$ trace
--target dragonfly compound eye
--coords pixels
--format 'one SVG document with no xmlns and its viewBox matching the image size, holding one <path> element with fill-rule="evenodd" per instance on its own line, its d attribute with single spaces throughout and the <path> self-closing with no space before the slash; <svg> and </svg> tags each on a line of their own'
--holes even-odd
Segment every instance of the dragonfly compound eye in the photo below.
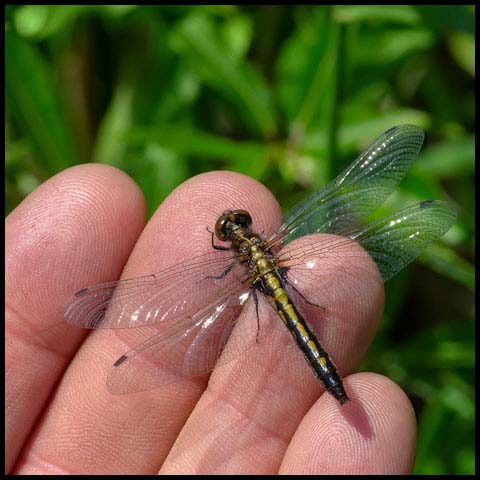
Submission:
<svg viewBox="0 0 480 480">
<path fill-rule="evenodd" d="M 217 238 L 223 241 L 227 241 L 231 239 L 231 236 L 234 229 L 240 227 L 245 230 L 249 231 L 252 224 L 252 219 L 250 215 L 247 211 L 243 210 L 228 210 L 222 214 L 217 221 L 215 227 L 215 231 Z"/>
</svg>

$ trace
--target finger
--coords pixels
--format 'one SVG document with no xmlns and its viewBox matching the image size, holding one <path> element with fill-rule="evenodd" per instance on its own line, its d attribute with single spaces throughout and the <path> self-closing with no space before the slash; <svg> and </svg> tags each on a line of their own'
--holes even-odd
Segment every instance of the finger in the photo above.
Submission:
<svg viewBox="0 0 480 480">
<path fill-rule="evenodd" d="M 126 352 L 125 331 L 113 332 L 98 331 L 90 335 L 68 370 L 30 447 L 30 470 L 43 467 L 35 464 L 35 458 L 47 459 L 50 465 L 61 464 L 64 471 L 87 473 L 151 473 L 156 472 L 175 440 L 204 388 L 206 379 L 185 381 L 152 391 L 120 396 L 110 394 L 106 388 L 105 381 L 114 361 Z M 123 274 L 124 278 L 149 274 L 200 254 L 212 251 L 211 238 L 205 227 L 213 227 L 218 216 L 227 208 L 251 209 L 261 229 L 272 224 L 271 218 L 280 219 L 280 210 L 274 198 L 266 188 L 246 176 L 227 172 L 213 172 L 192 178 L 176 189 L 159 208 L 146 227 L 136 245 Z"/>
<path fill-rule="evenodd" d="M 85 282 L 112 280 L 118 276 L 143 225 L 145 210 L 142 194 L 132 180 L 120 171 L 110 167 L 98 165 L 83 165 L 66 170 L 44 183 L 23 201 L 6 219 L 6 418 L 7 470 L 10 471 L 17 456 L 59 378 L 84 336 L 84 332 L 62 325 L 63 303 L 70 293 Z"/>
<path fill-rule="evenodd" d="M 346 378 L 346 382 L 352 392 L 352 402 L 343 409 L 338 409 L 332 401 L 324 395 L 314 404 L 302 421 L 288 447 L 279 470 L 281 474 L 308 474 L 374 475 L 411 474 L 414 461 L 416 437 L 416 422 L 414 412 L 410 402 L 402 390 L 390 380 L 382 376 L 369 373 L 359 373 Z"/>
<path fill-rule="evenodd" d="M 259 312 L 260 330 L 258 342 L 248 325 L 256 326 L 256 312 L 252 303 L 245 309 L 231 337 L 233 343 L 244 341 L 252 344 L 245 355 L 213 372 L 207 389 L 196 406 L 164 465 L 161 473 L 184 473 L 229 472 L 258 474 L 277 472 L 290 440 L 304 416 L 321 393 L 321 385 L 305 361 L 291 336 L 279 318 L 265 301 L 261 301 Z M 323 273 L 326 279 L 309 292 L 310 299 L 322 306 L 324 302 L 328 307 L 323 319 L 319 339 L 341 372 L 345 374 L 358 363 L 375 333 L 383 307 L 383 288 L 379 272 L 370 256 L 357 244 L 340 239 L 344 255 L 332 254 L 332 236 L 317 235 L 300 239 L 290 246 L 297 251 L 308 251 L 312 245 L 320 246 L 316 251 L 331 252 L 318 256 L 315 268 L 321 273 L 313 279 L 320 279 Z M 235 335 L 242 337 L 236 342 Z M 298 283 L 300 290 L 305 285 Z"/>
</svg>

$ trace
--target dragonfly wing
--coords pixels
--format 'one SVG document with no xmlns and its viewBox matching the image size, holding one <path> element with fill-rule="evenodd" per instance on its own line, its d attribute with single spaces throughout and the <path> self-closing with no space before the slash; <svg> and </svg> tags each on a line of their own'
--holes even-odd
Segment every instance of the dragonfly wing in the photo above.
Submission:
<svg viewBox="0 0 480 480">
<path fill-rule="evenodd" d="M 362 246 L 375 261 L 383 280 L 388 280 L 416 258 L 429 245 L 449 230 L 456 218 L 456 210 L 446 202 L 429 200 L 406 208 L 361 228 L 350 231 L 346 237 L 333 235 L 323 236 L 321 241 L 314 241 L 314 236 L 305 244 L 298 246 L 288 245 L 279 257 L 280 265 L 289 268 L 288 277 L 295 279 L 294 284 L 306 285 L 307 292 L 310 284 L 313 290 L 324 292 L 328 291 L 341 281 L 343 277 L 347 278 L 351 276 L 354 268 L 358 270 L 357 275 L 360 282 L 363 275 L 361 257 L 365 255 L 363 250 L 352 248 L 352 240 Z"/>
<path fill-rule="evenodd" d="M 279 266 L 286 269 L 286 288 L 291 299 L 297 304 L 302 305 L 302 312 L 307 320 L 314 318 L 324 318 L 336 313 L 340 310 L 351 310 L 352 299 L 358 298 L 363 300 L 365 292 L 375 291 L 383 283 L 380 275 L 372 275 L 373 262 L 366 251 L 349 238 L 330 234 L 306 236 L 297 242 L 289 244 L 284 248 L 279 256 Z M 324 337 L 320 333 L 319 338 Z"/>
<path fill-rule="evenodd" d="M 282 240 L 285 244 L 298 237 L 313 233 L 332 233 L 339 234 L 361 224 L 361 222 L 385 200 L 402 179 L 420 151 L 424 137 L 423 131 L 413 125 L 402 125 L 391 128 L 382 135 L 343 172 L 335 179 L 322 189 L 312 194 L 289 211 L 276 239 L 272 239 L 271 243 Z"/>
<path fill-rule="evenodd" d="M 98 285 L 78 291 L 67 302 L 64 312 L 64 318 L 68 323 L 85 328 L 134 328 L 168 322 L 179 317 L 193 316 L 216 299 L 237 292 L 245 272 L 236 261 L 235 254 L 229 251 L 213 251 L 178 264 L 152 275 L 137 278 L 121 280 Z"/>
<path fill-rule="evenodd" d="M 191 317 L 186 317 L 166 328 L 164 324 L 138 329 L 132 329 L 116 332 L 125 343 L 134 345 L 141 338 L 148 337 L 116 360 L 107 380 L 107 387 L 112 394 L 124 394 L 148 390 L 210 372 L 219 363 L 228 362 L 240 354 L 248 347 L 249 343 L 238 342 L 228 349 L 228 354 L 221 355 L 234 327 L 242 306 L 248 295 L 248 291 L 239 296 L 222 297 L 208 305 Z"/>
<path fill-rule="evenodd" d="M 455 222 L 457 214 L 456 210 L 446 202 L 433 200 L 429 200 L 403 209 L 390 216 L 379 220 L 367 226 L 348 233 L 348 237 L 357 242 L 365 249 L 376 262 L 384 282 L 389 279 L 420 255 L 423 250 L 434 241 L 444 235 Z"/>
<path fill-rule="evenodd" d="M 329 337 L 329 331 L 335 331 L 333 338 L 338 337 L 338 332 L 345 330 L 342 340 L 342 349 L 350 339 L 362 338 L 360 332 L 356 335 L 352 335 L 352 330 L 362 324 L 361 320 L 352 323 L 352 314 L 355 319 L 371 317 L 372 309 L 379 303 L 378 296 L 382 282 L 390 278 L 412 261 L 431 243 L 445 233 L 455 221 L 456 213 L 454 208 L 442 201 L 428 201 L 409 207 L 360 229 L 350 232 L 348 237 L 333 235 L 312 235 L 287 245 L 282 251 L 279 257 L 279 266 L 288 268 L 286 279 L 286 288 L 289 295 L 320 340 Z M 373 259 L 376 263 L 380 274 L 372 274 Z"/>
</svg>

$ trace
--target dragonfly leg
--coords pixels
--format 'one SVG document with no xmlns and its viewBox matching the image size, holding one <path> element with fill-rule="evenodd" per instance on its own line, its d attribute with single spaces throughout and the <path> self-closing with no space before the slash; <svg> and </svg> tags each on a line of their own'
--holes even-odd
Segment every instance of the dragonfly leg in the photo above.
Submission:
<svg viewBox="0 0 480 480">
<path fill-rule="evenodd" d="M 209 229 L 209 227 L 207 227 L 207 230 L 210 234 L 211 232 L 211 241 L 212 247 L 216 250 L 220 250 L 224 251 L 229 250 L 229 249 L 230 248 L 217 245 L 215 245 L 214 240 L 214 232 Z"/>
<path fill-rule="evenodd" d="M 253 285 L 253 283 L 257 277 L 256 276 L 255 272 L 250 272 L 248 271 L 244 273 L 243 277 L 244 277 L 241 281 L 241 283 L 242 285 L 248 282 L 252 282 Z"/>
<path fill-rule="evenodd" d="M 206 278 L 210 279 L 214 279 L 217 280 L 222 279 L 231 271 L 234 266 L 234 263 L 232 263 L 218 276 L 207 276 Z"/>
<path fill-rule="evenodd" d="M 260 327 L 259 319 L 258 304 L 258 299 L 255 286 L 253 286 L 252 289 L 252 295 L 254 300 L 256 313 L 257 323 L 256 343 L 258 344 L 258 338 Z"/>
<path fill-rule="evenodd" d="M 290 268 L 291 267 L 280 267 L 279 270 L 279 274 L 282 280 L 287 287 L 288 288 L 292 288 L 304 301 L 310 305 L 314 306 L 321 309 L 325 312 L 325 307 L 317 304 L 308 300 L 295 286 L 292 282 L 289 281 L 287 275 Z"/>
</svg>

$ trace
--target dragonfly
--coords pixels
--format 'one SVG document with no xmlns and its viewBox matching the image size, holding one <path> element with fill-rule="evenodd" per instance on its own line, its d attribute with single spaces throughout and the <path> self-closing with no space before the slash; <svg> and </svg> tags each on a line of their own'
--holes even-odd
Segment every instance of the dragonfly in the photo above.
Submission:
<svg viewBox="0 0 480 480">
<path fill-rule="evenodd" d="M 146 276 L 110 282 L 78 290 L 66 303 L 64 317 L 67 323 L 87 329 L 126 329 L 143 334 L 128 337 L 129 350 L 113 363 L 106 382 L 111 394 L 123 394 L 149 390 L 208 373 L 255 347 L 265 346 L 265 354 L 279 348 L 298 348 L 325 389 L 343 406 L 349 398 L 335 364 L 321 343 L 322 324 L 342 301 L 334 291 L 339 281 L 352 284 L 351 271 L 341 265 L 357 263 L 367 252 L 378 268 L 380 283 L 389 279 L 411 262 L 434 241 L 444 235 L 456 221 L 456 210 L 445 201 L 427 200 L 370 223 L 365 221 L 396 188 L 416 158 L 423 144 L 424 133 L 415 125 L 400 125 L 387 130 L 364 151 L 349 167 L 323 188 L 307 197 L 288 212 L 282 225 L 267 235 L 256 233 L 251 213 L 241 209 L 227 209 L 219 213 L 214 231 L 207 229 L 211 239 L 211 251 Z M 286 328 L 272 327 L 258 311 L 263 296 L 273 308 L 270 312 L 274 318 L 280 317 Z M 238 321 L 248 298 L 253 298 L 257 322 Z M 309 294 L 320 290 L 321 301 L 317 304 Z M 312 234 L 328 234 L 319 242 Z M 360 296 L 362 279 L 359 274 L 358 282 Z"/>
</svg>

